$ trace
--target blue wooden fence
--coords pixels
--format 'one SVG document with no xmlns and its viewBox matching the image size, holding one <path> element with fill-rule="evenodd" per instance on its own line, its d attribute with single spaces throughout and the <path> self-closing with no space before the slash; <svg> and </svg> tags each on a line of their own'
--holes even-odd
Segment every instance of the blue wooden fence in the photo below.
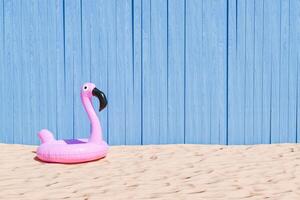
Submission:
<svg viewBox="0 0 300 200">
<path fill-rule="evenodd" d="M 300 49 L 300 0 L 294 0 L 63 0 L 0 0 L 0 142 L 11 143 L 38 144 L 37 132 L 42 128 L 47 128 L 55 132 L 57 138 L 87 137 L 89 130 L 89 122 L 81 104 L 79 94 L 82 83 L 92 81 L 107 94 L 109 105 L 107 109 L 99 114 L 105 133 L 105 138 L 111 144 L 195 143 L 244 144 L 290 142 L 299 142 L 300 129 L 300 77 L 299 67 Z"/>
</svg>

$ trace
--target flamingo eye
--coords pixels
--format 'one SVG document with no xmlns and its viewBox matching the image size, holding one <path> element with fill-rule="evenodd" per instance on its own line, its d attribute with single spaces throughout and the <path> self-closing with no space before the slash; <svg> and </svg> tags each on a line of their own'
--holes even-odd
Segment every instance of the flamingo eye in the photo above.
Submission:
<svg viewBox="0 0 300 200">
<path fill-rule="evenodd" d="M 86 86 L 84 86 L 83 89 L 85 91 L 89 88 Z"/>
</svg>

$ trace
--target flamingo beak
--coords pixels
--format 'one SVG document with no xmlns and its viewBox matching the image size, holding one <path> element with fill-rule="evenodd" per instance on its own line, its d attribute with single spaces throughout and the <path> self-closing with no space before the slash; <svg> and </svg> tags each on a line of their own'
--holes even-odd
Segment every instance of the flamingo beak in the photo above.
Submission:
<svg viewBox="0 0 300 200">
<path fill-rule="evenodd" d="M 104 93 L 95 87 L 92 91 L 93 96 L 96 96 L 99 100 L 100 104 L 99 108 L 99 112 L 104 109 L 107 105 L 107 99 Z"/>
</svg>

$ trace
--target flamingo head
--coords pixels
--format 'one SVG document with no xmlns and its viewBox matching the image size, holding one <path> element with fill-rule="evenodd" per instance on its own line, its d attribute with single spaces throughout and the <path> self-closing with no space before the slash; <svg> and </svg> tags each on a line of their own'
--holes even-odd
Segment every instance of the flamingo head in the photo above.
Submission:
<svg viewBox="0 0 300 200">
<path fill-rule="evenodd" d="M 99 111 L 103 110 L 106 106 L 107 104 L 107 100 L 105 94 L 103 92 L 96 88 L 95 84 L 91 83 L 86 83 L 82 86 L 81 91 L 81 95 L 82 97 L 86 97 L 90 99 L 94 96 L 98 98 L 100 103 L 99 110 Z"/>
</svg>

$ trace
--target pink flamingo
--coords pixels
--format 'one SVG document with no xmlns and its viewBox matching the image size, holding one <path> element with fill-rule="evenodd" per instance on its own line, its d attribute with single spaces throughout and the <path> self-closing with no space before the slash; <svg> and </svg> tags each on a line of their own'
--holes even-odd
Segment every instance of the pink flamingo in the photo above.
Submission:
<svg viewBox="0 0 300 200">
<path fill-rule="evenodd" d="M 97 96 L 100 102 L 99 112 L 107 106 L 107 101 L 104 93 L 97 89 L 93 83 L 85 83 L 81 90 L 81 100 L 84 107 L 88 115 L 89 119 L 91 123 L 91 131 L 89 139 L 77 139 L 59 140 L 55 140 L 52 133 L 46 129 L 41 130 L 38 134 L 41 141 L 41 145 L 37 148 L 37 156 L 40 160 L 48 162 L 67 163 L 77 163 L 90 161 L 95 160 L 102 158 L 106 156 L 108 150 L 108 146 L 106 142 L 102 138 L 102 130 L 100 122 L 94 109 L 92 103 L 92 96 Z"/>
</svg>

